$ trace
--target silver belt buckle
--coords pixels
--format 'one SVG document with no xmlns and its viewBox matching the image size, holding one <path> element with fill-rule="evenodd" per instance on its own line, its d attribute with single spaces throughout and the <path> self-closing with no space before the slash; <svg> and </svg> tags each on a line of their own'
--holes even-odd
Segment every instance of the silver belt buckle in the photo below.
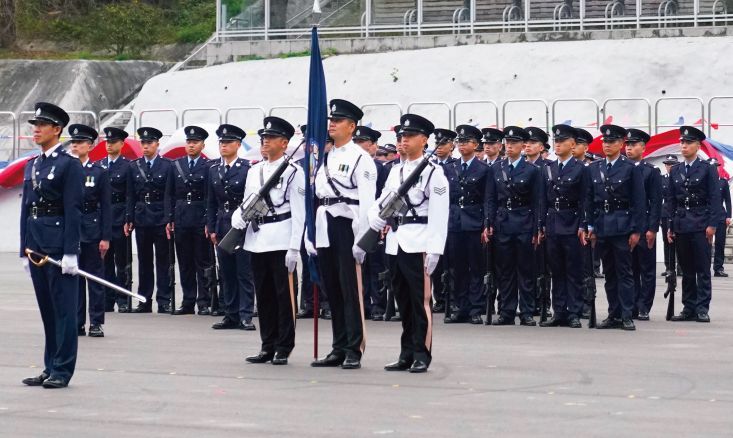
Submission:
<svg viewBox="0 0 733 438">
<path fill-rule="evenodd" d="M 508 210 L 512 210 L 512 205 L 511 198 L 507 198 L 507 201 L 506 206 Z"/>
<path fill-rule="evenodd" d="M 32 215 L 34 219 L 38 219 L 37 218 L 38 207 L 32 207 L 31 210 L 31 215 Z"/>
<path fill-rule="evenodd" d="M 150 204 L 150 193 L 146 193 L 144 199 L 144 203 L 146 204 Z"/>
<path fill-rule="evenodd" d="M 690 198 L 686 196 L 684 204 L 687 211 L 688 210 L 690 209 Z"/>
<path fill-rule="evenodd" d="M 560 210 L 559 206 L 560 208 L 560 201 L 558 198 L 555 202 L 555 209 L 559 211 Z"/>
<path fill-rule="evenodd" d="M 398 226 L 399 226 L 403 225 L 404 221 L 404 216 L 400 215 L 395 218 L 395 220 Z"/>
<path fill-rule="evenodd" d="M 229 212 L 229 201 L 226 201 L 223 205 L 223 207 L 225 212 Z"/>
<path fill-rule="evenodd" d="M 610 204 L 609 206 L 608 200 L 604 200 L 604 207 L 603 207 L 605 212 L 608 213 L 610 209 Z"/>
<path fill-rule="evenodd" d="M 186 199 L 189 205 L 191 202 L 191 192 L 188 192 L 186 198 Z"/>
<path fill-rule="evenodd" d="M 463 196 L 459 198 L 458 203 L 459 207 L 462 209 L 464 208 L 464 204 L 463 202 L 464 198 Z"/>
</svg>

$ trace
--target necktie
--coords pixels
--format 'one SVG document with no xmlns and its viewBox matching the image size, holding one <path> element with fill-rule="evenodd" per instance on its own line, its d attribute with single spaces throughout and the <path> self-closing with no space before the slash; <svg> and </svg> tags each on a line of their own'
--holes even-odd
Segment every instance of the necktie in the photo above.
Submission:
<svg viewBox="0 0 733 438">
<path fill-rule="evenodd" d="M 438 164 L 441 166 L 445 165 L 444 164 L 444 162 L 439 162 Z"/>
<path fill-rule="evenodd" d="M 230 169 L 230 165 L 227 164 L 225 167 L 225 171 L 228 172 Z"/>
<path fill-rule="evenodd" d="M 467 168 L 467 163 L 462 163 L 462 171 L 465 172 Z"/>
<path fill-rule="evenodd" d="M 563 171 L 562 170 L 564 166 L 563 162 L 562 164 L 561 162 L 559 165 L 559 171 Z"/>
<path fill-rule="evenodd" d="M 610 171 L 612 167 L 612 163 L 608 163 L 607 166 L 607 171 Z"/>
<path fill-rule="evenodd" d="M 510 164 L 509 167 L 510 172 L 513 171 L 514 167 L 514 165 L 512 164 Z"/>
<path fill-rule="evenodd" d="M 193 160 L 189 160 L 189 169 L 193 169 L 194 165 L 194 161 Z"/>
<path fill-rule="evenodd" d="M 149 161 L 146 162 L 147 166 L 147 170 L 150 170 L 151 166 L 151 162 Z"/>
<path fill-rule="evenodd" d="M 46 158 L 46 156 L 44 152 L 42 155 L 41 153 L 40 161 L 43 162 Z"/>
<path fill-rule="evenodd" d="M 690 169 L 691 165 L 690 167 L 690 164 L 686 164 L 686 173 L 689 173 Z"/>
</svg>

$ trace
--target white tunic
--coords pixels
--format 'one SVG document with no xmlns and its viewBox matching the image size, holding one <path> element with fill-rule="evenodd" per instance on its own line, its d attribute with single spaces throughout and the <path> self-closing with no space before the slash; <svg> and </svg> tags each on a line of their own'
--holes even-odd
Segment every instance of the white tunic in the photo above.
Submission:
<svg viewBox="0 0 733 438">
<path fill-rule="evenodd" d="M 421 173 L 421 179 L 408 191 L 407 195 L 418 216 L 428 216 L 428 224 L 411 223 L 400 225 L 396 231 L 391 228 L 386 237 L 386 254 L 396 255 L 399 248 L 408 253 L 422 253 L 443 254 L 448 231 L 449 203 L 448 181 L 441 168 L 431 162 Z M 380 209 L 380 204 L 392 191 L 397 192 L 402 180 L 406 180 L 422 159 L 401 163 L 393 166 L 386 182 L 380 198 L 373 205 L 368 214 L 370 218 L 378 216 Z M 414 216 L 409 209 L 405 216 Z"/>
<path fill-rule="evenodd" d="M 376 187 L 377 171 L 375 163 L 369 154 L 351 141 L 338 148 L 334 147 L 325 155 L 328 159 L 328 170 L 335 185 L 341 196 L 359 201 L 359 205 L 350 205 L 343 203 L 327 206 L 319 207 L 316 213 L 316 248 L 324 248 L 330 246 L 328 235 L 326 212 L 335 217 L 341 216 L 353 220 L 352 228 L 357 242 L 369 228 L 367 213 L 374 202 L 376 194 Z M 325 164 L 319 168 L 315 181 L 315 193 L 318 198 L 334 198 L 338 197 L 329 184 L 324 170 Z"/>
<path fill-rule="evenodd" d="M 281 214 L 291 212 L 291 218 L 278 222 L 259 225 L 259 231 L 255 232 L 252 226 L 248 226 L 243 249 L 250 252 L 259 253 L 292 249 L 300 251 L 305 221 L 305 179 L 303 169 L 296 164 L 291 163 L 283 174 L 281 182 L 270 191 L 270 197 L 275 208 L 275 214 Z M 271 163 L 265 160 L 254 165 L 248 172 L 244 195 L 245 200 L 251 193 L 257 193 L 262 186 L 283 161 L 283 157 Z M 271 212 L 266 216 L 272 216 Z M 285 202 L 286 198 L 290 202 Z"/>
</svg>

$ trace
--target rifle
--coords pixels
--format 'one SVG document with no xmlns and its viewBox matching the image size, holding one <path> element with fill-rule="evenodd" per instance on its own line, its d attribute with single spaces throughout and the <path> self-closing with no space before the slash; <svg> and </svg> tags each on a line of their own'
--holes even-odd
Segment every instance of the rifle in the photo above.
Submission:
<svg viewBox="0 0 733 438">
<path fill-rule="evenodd" d="M 126 237 L 126 259 L 125 276 L 125 280 L 124 285 L 127 290 L 131 291 L 133 282 L 132 263 L 132 233 L 129 233 Z M 128 311 L 132 311 L 132 297 L 128 295 L 127 299 L 127 303 Z M 126 223 L 130 223 L 129 218 L 126 221 Z"/>
<path fill-rule="evenodd" d="M 675 243 L 673 239 L 668 246 L 669 255 L 670 271 L 665 280 L 667 284 L 667 290 L 664 295 L 664 298 L 668 298 L 668 304 L 666 316 L 666 320 L 669 321 L 674 315 L 675 310 L 674 307 L 674 297 L 677 283 L 676 260 Z"/>
<path fill-rule="evenodd" d="M 595 306 L 596 294 L 597 293 L 596 289 L 595 276 L 593 266 L 593 248 L 590 241 L 586 242 L 589 247 L 588 251 L 590 267 L 590 275 L 585 278 L 584 280 L 586 291 L 585 301 L 590 307 L 590 312 L 588 328 L 595 328 L 596 324 L 596 310 Z"/>
<path fill-rule="evenodd" d="M 269 197 L 269 192 L 280 182 L 280 178 L 289 165 L 292 158 L 303 143 L 301 143 L 290 156 L 285 156 L 284 160 L 263 185 L 257 193 L 252 193 L 244 200 L 240 206 L 242 213 L 242 218 L 247 222 L 247 226 L 242 229 L 231 228 L 221 241 L 218 243 L 218 247 L 229 254 L 233 254 L 235 250 L 241 246 L 240 243 L 246 234 L 248 226 L 252 226 L 254 231 L 259 231 L 259 225 L 258 221 L 270 211 L 272 203 Z"/>
<path fill-rule="evenodd" d="M 172 230 L 170 233 L 170 238 L 168 242 L 168 252 L 169 250 L 168 259 L 169 265 L 168 269 L 169 279 L 169 287 L 171 291 L 171 307 L 170 314 L 173 315 L 175 310 L 175 284 L 176 286 L 175 277 L 175 262 L 176 258 L 175 254 L 174 233 Z"/>
<path fill-rule="evenodd" d="M 487 298 L 486 312 L 487 318 L 484 325 L 492 325 L 492 315 L 494 312 L 494 302 L 496 299 L 496 289 L 493 265 L 493 253 L 492 242 L 491 240 L 487 242 L 485 252 L 486 250 L 485 259 L 486 273 L 484 277 L 484 284 L 486 289 L 485 294 Z"/>
<path fill-rule="evenodd" d="M 431 153 L 423 156 L 423 160 L 418 165 L 404 181 L 396 191 L 391 191 L 380 204 L 380 210 L 379 217 L 385 220 L 387 220 L 392 229 L 396 230 L 399 225 L 395 222 L 396 217 L 404 215 L 409 209 L 408 203 L 404 199 L 410 189 L 418 180 L 421 174 L 428 164 L 435 151 Z M 374 247 L 381 238 L 381 232 L 369 228 L 356 245 L 369 254 L 374 250 Z"/>
<path fill-rule="evenodd" d="M 218 309 L 218 287 L 220 283 L 220 277 L 216 274 L 218 274 L 215 251 L 213 245 L 208 245 L 212 264 L 204 270 L 205 283 L 204 286 L 209 293 L 211 298 L 211 302 L 210 306 L 211 312 Z"/>
<path fill-rule="evenodd" d="M 384 321 L 390 321 L 395 314 L 395 304 L 391 281 L 391 274 L 389 268 L 388 269 L 378 274 L 378 279 L 382 287 L 381 290 L 385 291 L 386 301 L 386 307 L 384 317 Z"/>
</svg>

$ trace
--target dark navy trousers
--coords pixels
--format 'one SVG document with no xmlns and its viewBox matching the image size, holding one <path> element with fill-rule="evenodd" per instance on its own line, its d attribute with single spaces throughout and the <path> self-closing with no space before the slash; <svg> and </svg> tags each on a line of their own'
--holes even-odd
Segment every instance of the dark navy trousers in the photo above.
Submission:
<svg viewBox="0 0 733 438">
<path fill-rule="evenodd" d="M 105 320 L 105 287 L 99 283 L 82 278 L 78 278 L 78 302 L 77 325 L 83 325 L 86 321 L 87 299 L 87 288 L 89 291 L 89 320 L 90 324 L 104 324 Z M 80 243 L 81 253 L 79 256 L 79 268 L 93 275 L 102 278 L 104 274 L 103 260 L 99 251 L 99 241 L 88 243 Z"/>
<path fill-rule="evenodd" d="M 229 254 L 217 248 L 219 261 L 223 283 L 222 289 L 224 296 L 225 308 L 226 316 L 234 322 L 251 321 L 254 310 L 254 288 L 251 261 L 251 253 L 240 248 L 233 254 Z"/>
<path fill-rule="evenodd" d="M 123 225 L 118 226 L 112 226 L 112 239 L 108 250 L 104 258 L 104 278 L 109 281 L 119 286 L 124 286 L 125 282 L 125 270 L 127 263 L 127 238 L 124 234 Z M 116 302 L 119 305 L 126 304 L 128 299 L 126 295 L 109 288 L 105 287 L 105 307 L 113 310 Z"/>
<path fill-rule="evenodd" d="M 168 259 L 169 253 L 169 244 L 165 230 L 165 225 L 146 227 L 138 227 L 134 229 L 138 253 L 139 268 L 138 272 L 139 280 L 138 293 L 148 299 L 148 307 L 151 303 L 154 286 L 157 285 L 156 302 L 160 305 L 169 304 L 171 299 L 170 278 L 168 271 L 169 263 Z"/>
<path fill-rule="evenodd" d="M 481 231 L 462 231 L 460 232 L 449 232 L 448 237 L 450 254 L 448 258 L 454 283 L 455 304 L 459 309 L 459 314 L 468 315 L 481 314 L 486 306 L 486 298 L 484 294 L 483 278 L 484 274 L 484 252 L 481 241 Z"/>
<path fill-rule="evenodd" d="M 651 312 L 655 295 L 656 285 L 656 242 L 650 250 L 647 245 L 644 233 L 632 253 L 632 268 L 634 284 L 634 312 Z"/>
<path fill-rule="evenodd" d="M 511 318 L 517 317 L 517 307 L 519 307 L 519 317 L 532 316 L 535 309 L 535 303 L 533 261 L 534 247 L 532 241 L 532 233 L 523 233 L 521 234 L 499 234 L 492 237 L 496 239 L 495 253 L 499 295 L 499 315 Z"/>
<path fill-rule="evenodd" d="M 182 306 L 187 307 L 193 307 L 196 303 L 199 309 L 210 306 L 211 298 L 204 286 L 204 270 L 212 265 L 210 248 L 211 242 L 204 232 L 204 225 L 198 227 L 175 227 L 176 254 L 178 261 L 181 287 L 183 295 Z"/>
<path fill-rule="evenodd" d="M 607 237 L 597 237 L 596 250 L 603 262 L 605 278 L 605 289 L 609 306 L 609 318 L 631 318 L 634 305 L 634 285 L 632 269 L 632 254 L 629 244 L 629 235 Z"/>
<path fill-rule="evenodd" d="M 583 262 L 584 249 L 577 235 L 550 235 L 546 236 L 547 254 L 547 261 L 550 266 L 552 283 L 552 305 L 554 315 L 561 318 L 578 317 L 582 315 L 584 290 L 583 277 L 584 273 Z"/>
<path fill-rule="evenodd" d="M 677 252 L 683 273 L 682 284 L 682 300 L 684 311 L 693 314 L 708 313 L 711 299 L 711 257 L 712 245 L 708 242 L 704 231 L 685 233 L 675 233 L 675 240 Z"/>
</svg>

